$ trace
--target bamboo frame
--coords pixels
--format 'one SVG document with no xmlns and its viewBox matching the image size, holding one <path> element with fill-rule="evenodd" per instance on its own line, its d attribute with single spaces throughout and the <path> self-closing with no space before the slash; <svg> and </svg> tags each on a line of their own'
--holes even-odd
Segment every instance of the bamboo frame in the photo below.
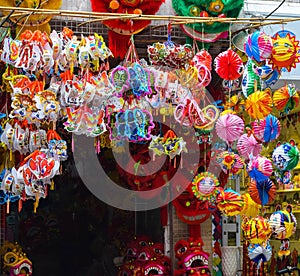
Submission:
<svg viewBox="0 0 300 276">
<path fill-rule="evenodd" d="M 12 11 L 18 11 L 18 16 L 23 15 L 29 16 L 35 14 L 39 14 L 66 17 L 73 17 L 86 18 L 90 20 L 80 23 L 80 25 L 89 24 L 95 22 L 99 22 L 107 20 L 128 18 L 134 20 L 163 20 L 168 21 L 173 25 L 193 23 L 212 23 L 217 22 L 231 24 L 250 24 L 260 26 L 274 24 L 284 24 L 290 22 L 296 21 L 300 21 L 300 17 L 294 18 L 232 18 L 204 17 L 179 16 L 173 15 L 143 15 L 115 13 L 105 13 L 82 11 L 61 10 L 45 9 L 39 9 L 18 7 L 14 7 L 0 6 L 0 10 L 4 15 Z M 2 19 L 6 17 L 7 16 L 3 16 Z"/>
</svg>

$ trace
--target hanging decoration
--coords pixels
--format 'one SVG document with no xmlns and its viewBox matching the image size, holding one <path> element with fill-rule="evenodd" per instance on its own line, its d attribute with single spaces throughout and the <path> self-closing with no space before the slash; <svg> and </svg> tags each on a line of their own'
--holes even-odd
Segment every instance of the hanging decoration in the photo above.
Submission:
<svg viewBox="0 0 300 276">
<path fill-rule="evenodd" d="M 256 181 L 259 182 L 263 181 L 267 179 L 272 175 L 273 171 L 272 162 L 267 158 L 263 156 L 259 155 L 258 156 L 251 158 L 248 164 L 247 165 L 247 171 L 251 178 L 252 178 Z"/>
<path fill-rule="evenodd" d="M 220 0 L 214 1 L 209 1 L 205 2 L 205 6 L 200 0 L 187 3 L 181 0 L 173 0 L 172 5 L 177 15 L 181 16 L 198 17 L 216 17 L 223 18 L 228 17 L 237 18 L 243 6 L 244 0 L 233 1 L 229 1 L 225 2 Z M 201 41 L 207 43 L 213 42 L 218 40 L 222 38 L 226 38 L 228 34 L 229 24 L 225 23 L 218 22 L 214 22 L 210 23 L 208 22 L 206 23 L 189 23 L 181 26 L 182 30 L 188 35 L 188 39 L 192 40 Z"/>
<path fill-rule="evenodd" d="M 273 94 L 273 101 L 274 105 L 277 109 L 285 114 L 287 114 L 299 105 L 299 96 L 298 92 L 293 84 L 287 84 L 279 89 L 275 90 Z"/>
<path fill-rule="evenodd" d="M 248 189 L 248 192 L 252 199 L 254 201 L 258 204 L 262 205 L 263 206 L 271 203 L 274 201 L 276 194 L 276 187 L 274 183 L 269 179 L 263 180 L 265 181 L 260 181 L 258 182 L 253 179 L 251 179 Z"/>
<path fill-rule="evenodd" d="M 209 200 L 216 196 L 218 192 L 217 188 L 220 184 L 218 180 L 215 175 L 209 172 L 204 172 L 197 175 L 193 178 L 192 185 L 192 191 L 196 198 L 200 200 Z"/>
<path fill-rule="evenodd" d="M 249 160 L 250 156 L 255 156 L 259 155 L 262 149 L 262 145 L 257 141 L 252 133 L 245 133 L 238 139 L 236 147 L 238 151 L 238 152 L 245 160 Z"/>
<path fill-rule="evenodd" d="M 256 64 L 250 58 L 245 65 L 242 80 L 242 91 L 245 98 L 246 98 L 253 93 L 258 90 L 260 91 L 262 88 L 262 82 L 260 76 L 256 74 Z"/>
<path fill-rule="evenodd" d="M 222 53 L 218 54 L 214 61 L 214 65 L 216 73 L 223 79 L 231 81 L 235 80 L 239 78 L 243 72 L 243 62 L 239 55 L 235 52 L 230 49 Z"/>
<path fill-rule="evenodd" d="M 216 130 L 217 134 L 219 137 L 230 145 L 233 141 L 237 140 L 242 134 L 244 130 L 244 121 L 238 116 L 234 114 L 228 113 L 224 114 L 221 114 L 216 123 Z"/>
<path fill-rule="evenodd" d="M 272 233 L 272 228 L 268 220 L 260 216 L 257 216 L 252 218 L 244 217 L 241 227 L 243 231 L 244 238 L 252 244 L 262 244 L 268 240 L 271 237 Z"/>
<path fill-rule="evenodd" d="M 273 105 L 272 101 L 271 92 L 266 90 L 264 91 L 258 91 L 254 92 L 248 96 L 245 102 L 245 109 L 246 111 L 250 116 L 251 117 L 255 119 L 263 119 L 272 112 Z"/>
<path fill-rule="evenodd" d="M 253 132 L 254 137 L 258 140 L 258 142 L 268 143 L 278 138 L 280 134 L 281 126 L 280 121 L 275 116 L 270 114 L 266 118 L 262 120 L 258 120 L 251 122 L 251 124 Z"/>
<path fill-rule="evenodd" d="M 244 193 L 246 194 L 242 194 L 241 196 L 244 202 L 243 208 L 241 211 L 240 215 L 244 215 L 247 217 L 256 217 L 259 213 L 261 206 L 262 205 L 257 204 L 251 197 L 249 193 Z"/>
<path fill-rule="evenodd" d="M 142 14 L 145 15 L 153 15 L 157 12 L 164 1 L 160 0 L 156 1 L 142 1 L 136 0 L 132 1 L 104 0 L 91 0 L 91 6 L 93 12 L 109 13 L 117 13 L 124 14 L 124 18 L 116 19 L 104 20 L 103 24 L 108 27 L 109 48 L 110 48 L 114 56 L 123 59 L 125 56 L 128 49 L 131 36 L 140 32 L 152 22 L 149 20 L 133 20 L 132 18 Z"/>
<path fill-rule="evenodd" d="M 249 34 L 244 45 L 244 48 L 246 53 L 249 58 L 254 60 L 257 62 L 261 62 L 266 60 L 270 57 L 272 53 L 273 45 L 271 37 L 261 31 L 256 31 L 250 34 Z"/>
<path fill-rule="evenodd" d="M 224 215 L 229 216 L 234 216 L 240 214 L 243 208 L 244 202 L 240 194 L 230 188 L 228 188 L 225 190 L 221 189 L 216 198 L 217 207 Z"/>
<path fill-rule="evenodd" d="M 262 263 L 267 262 L 271 259 L 272 255 L 272 248 L 269 242 L 267 240 L 267 242 L 260 244 L 250 244 L 248 247 L 248 254 L 249 258 L 257 264 L 257 270 L 259 269 Z"/>
<path fill-rule="evenodd" d="M 268 62 L 273 65 L 273 69 L 280 71 L 283 69 L 289 72 L 294 68 L 296 68 L 296 64 L 300 62 L 300 58 L 299 49 L 300 49 L 299 42 L 296 38 L 294 33 L 290 31 L 286 30 L 281 30 L 276 33 L 272 38 L 273 44 L 272 54 Z"/>
<path fill-rule="evenodd" d="M 219 164 L 224 172 L 224 173 L 232 175 L 235 175 L 240 173 L 244 166 L 244 162 L 241 157 L 233 152 L 229 151 L 224 151 L 220 153 L 219 153 L 216 158 L 217 163 Z"/>
</svg>

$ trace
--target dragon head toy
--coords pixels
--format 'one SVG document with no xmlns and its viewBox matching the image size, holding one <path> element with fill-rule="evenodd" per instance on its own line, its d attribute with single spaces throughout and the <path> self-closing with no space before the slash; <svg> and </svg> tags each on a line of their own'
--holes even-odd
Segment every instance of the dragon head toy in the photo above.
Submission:
<svg viewBox="0 0 300 276">
<path fill-rule="evenodd" d="M 203 251 L 202 248 L 203 243 L 201 238 L 190 238 L 187 240 L 179 240 L 175 245 L 175 255 L 178 260 L 178 268 L 175 272 L 175 275 L 179 276 L 182 275 L 211 275 L 209 269 L 208 265 L 208 261 L 209 253 Z"/>
<path fill-rule="evenodd" d="M 129 46 L 129 41 L 132 35 L 140 32 L 146 27 L 150 24 L 151 20 L 133 20 L 124 16 L 124 18 L 117 19 L 111 20 L 106 20 L 102 23 L 109 28 L 108 37 L 109 35 L 109 47 L 115 57 L 124 58 Z M 139 14 L 148 15 L 154 15 L 159 9 L 164 0 L 153 0 L 155 1 L 146 0 L 91 0 L 91 5 L 94 12 L 114 13 L 118 13 L 141 15 Z"/>
<path fill-rule="evenodd" d="M 27 258 L 26 254 L 22 252 L 22 248 L 16 243 L 15 244 L 7 241 L 5 241 L 5 242 L 1 249 L 1 254 L 3 257 L 3 261 L 4 269 L 9 272 L 9 276 L 28 276 L 32 275 L 32 265 L 31 261 Z"/>
<path fill-rule="evenodd" d="M 44 31 L 50 34 L 51 29 L 49 23 L 53 15 L 47 13 L 45 14 L 32 14 L 24 16 L 14 17 L 10 17 L 10 19 L 13 23 L 17 25 L 16 31 L 17 35 L 21 29 L 22 31 L 29 30 L 37 30 Z M 1 1 L 1 6 L 14 7 L 30 8 L 37 9 L 60 9 L 62 4 L 62 0 L 52 0 L 44 1 L 38 0 L 40 1 L 32 0 L 18 0 L 20 1 L 12 0 L 5 0 Z M 4 15 L 8 15 L 10 11 L 3 11 Z"/>
<path fill-rule="evenodd" d="M 204 17 L 237 18 L 243 6 L 244 0 L 187 0 L 188 1 L 180 0 L 172 0 L 172 4 L 174 9 L 177 14 L 181 16 Z M 218 22 L 206 22 L 204 23 L 192 23 L 181 25 L 182 30 L 191 38 L 197 41 L 201 41 L 207 43 L 213 42 L 219 39 L 227 37 L 227 33 L 229 26 L 229 24 Z"/>
</svg>

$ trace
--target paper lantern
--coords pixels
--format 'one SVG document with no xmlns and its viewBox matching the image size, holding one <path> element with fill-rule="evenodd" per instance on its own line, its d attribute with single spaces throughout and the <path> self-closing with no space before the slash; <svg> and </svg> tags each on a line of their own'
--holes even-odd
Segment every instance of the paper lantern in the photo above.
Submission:
<svg viewBox="0 0 300 276">
<path fill-rule="evenodd" d="M 269 58 L 272 52 L 273 45 L 272 42 L 272 38 L 263 32 L 261 31 L 255 31 L 255 32 L 249 35 L 245 43 L 245 51 L 249 58 L 254 60 L 258 62 L 261 62 Z"/>
<path fill-rule="evenodd" d="M 273 93 L 273 101 L 274 105 L 278 110 L 282 111 L 287 114 L 288 113 L 296 107 L 298 106 L 299 102 L 299 96 L 298 92 L 295 87 L 295 85 L 289 84 L 288 84 L 283 87 L 277 90 Z"/>
<path fill-rule="evenodd" d="M 217 196 L 216 199 L 217 207 L 224 215 L 231 216 L 239 215 L 243 208 L 244 202 L 240 194 L 232 189 L 229 188 L 225 190 L 220 190 L 220 192 Z"/>
<path fill-rule="evenodd" d="M 262 145 L 259 143 L 258 142 L 253 135 L 254 134 L 244 134 L 238 139 L 236 148 L 237 147 L 238 152 L 243 158 L 248 159 L 250 155 L 255 156 L 259 155 L 262 149 Z"/>
<path fill-rule="evenodd" d="M 265 180 L 271 176 L 273 172 L 272 161 L 267 158 L 259 155 L 257 156 L 252 158 L 249 162 L 247 168 L 248 173 L 250 176 L 252 178 L 259 182 Z"/>
<path fill-rule="evenodd" d="M 274 165 L 278 170 L 282 171 L 291 170 L 295 168 L 298 165 L 299 161 L 299 151 L 297 147 L 289 143 L 284 143 L 275 148 L 273 152 L 272 157 Z"/>
<path fill-rule="evenodd" d="M 276 187 L 274 183 L 269 179 L 267 179 L 263 181 L 258 182 L 253 179 L 251 179 L 250 184 L 248 190 L 249 194 L 253 200 L 254 201 L 259 204 L 264 205 L 271 203 L 275 199 L 276 193 Z"/>
</svg>

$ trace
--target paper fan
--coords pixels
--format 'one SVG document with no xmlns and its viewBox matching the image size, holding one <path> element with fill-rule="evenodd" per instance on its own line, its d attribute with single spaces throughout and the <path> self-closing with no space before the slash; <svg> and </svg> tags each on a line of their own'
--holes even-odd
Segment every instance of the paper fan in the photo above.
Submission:
<svg viewBox="0 0 300 276">
<path fill-rule="evenodd" d="M 259 156 L 254 157 L 249 161 L 247 169 L 249 176 L 259 182 L 265 180 L 271 176 L 273 172 L 272 161 L 267 158 L 263 156 L 257 155 Z"/>
<path fill-rule="evenodd" d="M 251 123 L 254 137 L 258 140 L 258 141 L 267 143 L 272 141 L 278 138 L 280 134 L 281 127 L 280 122 L 275 116 L 270 114 L 264 119 L 259 121 L 255 121 Z"/>
<path fill-rule="evenodd" d="M 245 43 L 245 51 L 249 58 L 259 62 L 263 61 L 269 58 L 272 52 L 272 50 L 273 46 L 271 37 L 266 34 L 263 32 L 259 31 L 255 31 L 255 32 L 248 36 L 248 37 Z"/>
<path fill-rule="evenodd" d="M 238 116 L 234 114 L 228 113 L 221 115 L 218 119 L 216 123 L 216 131 L 218 136 L 222 139 L 228 143 L 231 143 L 239 138 L 242 134 L 244 130 L 244 121 Z"/>
<path fill-rule="evenodd" d="M 260 267 L 261 263 L 266 262 L 267 262 L 271 259 L 272 255 L 272 248 L 268 242 L 265 243 L 261 244 L 250 244 L 248 247 L 248 255 L 250 259 L 251 260 L 255 262 L 258 266 L 258 268 Z"/>
<path fill-rule="evenodd" d="M 297 147 L 289 143 L 284 143 L 275 148 L 273 152 L 272 157 L 274 165 L 278 170 L 283 171 L 292 170 L 298 165 L 299 161 L 299 151 Z"/>
<path fill-rule="evenodd" d="M 229 188 L 225 190 L 221 190 L 219 194 L 217 195 L 216 200 L 217 206 L 220 211 L 224 214 L 228 216 L 234 216 L 240 214 L 243 208 L 244 202 L 240 194 L 232 189 Z"/>
<path fill-rule="evenodd" d="M 226 173 L 237 174 L 241 171 L 244 166 L 244 162 L 239 155 L 238 155 L 233 152 L 228 151 L 224 151 L 220 153 L 219 153 L 216 158 L 217 163 L 221 166 L 222 170 Z"/>
<path fill-rule="evenodd" d="M 298 92 L 293 84 L 288 84 L 283 87 L 277 90 L 273 93 L 273 101 L 274 105 L 278 110 L 282 111 L 287 114 L 288 113 L 293 109 L 298 106 L 299 102 L 299 96 Z"/>
<path fill-rule="evenodd" d="M 272 230 L 271 226 L 268 221 L 268 220 L 260 216 L 258 216 L 253 218 L 249 218 L 245 217 L 243 221 L 241 226 L 243 233 L 245 239 L 251 243 L 256 244 L 261 244 L 266 241 L 270 238 L 272 234 Z"/>
<path fill-rule="evenodd" d="M 193 58 L 193 61 L 196 67 L 202 65 L 206 66 L 206 67 L 210 72 L 212 69 L 212 58 L 210 54 L 207 50 L 203 49 L 198 52 L 197 52 Z"/>
<path fill-rule="evenodd" d="M 229 49 L 229 50 L 222 52 L 215 58 L 214 63 L 216 73 L 223 79 L 228 80 L 234 80 L 239 78 L 243 72 L 243 62 L 239 55 L 235 52 L 233 50 Z"/>
<path fill-rule="evenodd" d="M 253 200 L 249 194 L 250 193 L 244 193 L 246 194 L 242 194 L 241 196 L 244 202 L 243 208 L 241 211 L 240 215 L 244 215 L 248 217 L 256 217 L 258 214 L 261 207 L 262 206 L 258 204 L 254 201 Z"/>
<path fill-rule="evenodd" d="M 259 143 L 258 142 L 253 135 L 254 134 L 244 134 L 238 139 L 236 149 L 237 147 L 238 152 L 243 158 L 248 159 L 250 155 L 255 156 L 259 155 L 262 149 L 262 145 Z"/>
<path fill-rule="evenodd" d="M 252 118 L 257 119 L 262 119 L 264 118 L 271 113 L 272 109 L 272 99 L 271 95 L 267 92 L 263 91 L 257 91 L 248 96 L 245 103 L 245 108 L 247 112 Z"/>
<path fill-rule="evenodd" d="M 269 179 L 267 179 L 263 181 L 258 182 L 253 179 L 251 179 L 250 184 L 248 190 L 248 192 L 253 200 L 254 201 L 259 204 L 264 205 L 272 203 L 275 198 L 276 194 L 276 187 L 274 183 Z"/>
<path fill-rule="evenodd" d="M 219 185 L 220 184 L 216 176 L 213 174 L 209 172 L 204 172 L 195 176 L 192 182 L 192 190 L 195 196 L 196 197 L 201 200 L 208 200 L 212 197 L 216 195 L 217 191 L 217 189 L 216 189 Z"/>
</svg>

